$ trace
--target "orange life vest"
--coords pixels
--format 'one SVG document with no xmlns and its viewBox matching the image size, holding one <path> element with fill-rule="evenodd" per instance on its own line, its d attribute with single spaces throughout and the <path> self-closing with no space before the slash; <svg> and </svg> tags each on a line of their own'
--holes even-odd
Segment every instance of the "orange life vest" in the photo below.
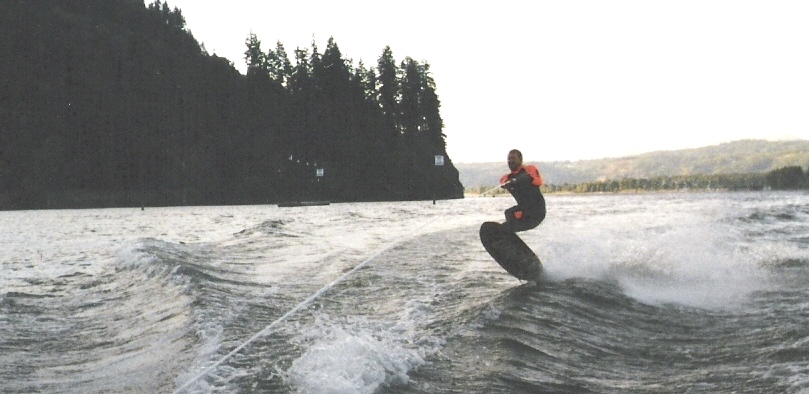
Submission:
<svg viewBox="0 0 809 394">
<path fill-rule="evenodd" d="M 522 166 L 515 171 L 513 171 L 501 177 L 500 183 L 503 184 L 508 181 L 510 177 L 518 174 L 523 171 L 527 173 L 533 178 L 532 185 L 538 187 L 543 185 L 544 183 L 540 173 L 537 167 L 533 165 L 525 165 L 527 166 Z"/>
</svg>

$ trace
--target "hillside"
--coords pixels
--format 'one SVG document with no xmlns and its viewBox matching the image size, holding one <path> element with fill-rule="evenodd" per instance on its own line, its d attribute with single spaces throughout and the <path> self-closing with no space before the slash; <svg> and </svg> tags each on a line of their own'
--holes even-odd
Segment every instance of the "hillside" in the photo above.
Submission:
<svg viewBox="0 0 809 394">
<path fill-rule="evenodd" d="M 787 166 L 809 167 L 809 141 L 803 140 L 785 141 L 741 140 L 713 146 L 691 149 L 668 151 L 657 151 L 634 156 L 577 161 L 527 162 L 538 165 L 547 183 L 560 185 L 567 183 L 571 184 L 608 179 L 617 180 L 628 178 L 650 178 L 658 176 L 667 176 L 705 174 L 762 173 Z M 495 163 L 454 163 L 460 174 L 460 180 L 465 187 L 472 187 L 493 185 L 507 169 L 505 162 Z"/>
<path fill-rule="evenodd" d="M 446 152 L 437 86 L 426 64 L 407 57 L 401 62 L 393 57 L 391 47 L 380 48 L 381 55 L 376 67 L 353 67 L 332 37 L 323 51 L 313 44 L 290 59 L 281 42 L 266 51 L 253 33 L 245 41 L 247 75 L 240 74 L 229 60 L 208 53 L 191 34 L 180 10 L 158 0 L 83 0 L 0 0 L 0 185 L 0 209 L 78 208 L 136 206 L 258 204 L 292 201 L 360 201 L 459 198 L 464 195 L 455 167 Z M 436 155 L 444 155 L 446 164 L 438 167 L 433 160 Z"/>
</svg>

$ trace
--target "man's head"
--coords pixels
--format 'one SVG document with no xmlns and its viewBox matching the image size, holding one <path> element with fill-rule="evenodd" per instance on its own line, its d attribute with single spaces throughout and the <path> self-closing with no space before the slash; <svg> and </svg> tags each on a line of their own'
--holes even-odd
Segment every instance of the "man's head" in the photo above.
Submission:
<svg viewBox="0 0 809 394">
<path fill-rule="evenodd" d="M 513 149 L 508 153 L 507 162 L 509 167 L 511 171 L 515 171 L 521 167 L 523 160 L 522 154 L 518 149 Z"/>
</svg>

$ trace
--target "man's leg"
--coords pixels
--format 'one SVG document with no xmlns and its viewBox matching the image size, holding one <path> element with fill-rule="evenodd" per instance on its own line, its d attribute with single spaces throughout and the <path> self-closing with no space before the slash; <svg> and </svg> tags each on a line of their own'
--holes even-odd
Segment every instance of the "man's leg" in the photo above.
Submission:
<svg viewBox="0 0 809 394">
<path fill-rule="evenodd" d="M 517 205 L 506 210 L 505 213 L 506 222 L 502 223 L 515 232 L 518 232 L 532 229 L 536 227 L 544 220 L 545 215 L 545 211 L 543 208 L 539 213 L 540 216 L 531 216 L 520 210 L 520 209 Z M 517 218 L 517 212 L 521 212 L 520 219 Z"/>
<path fill-rule="evenodd" d="M 505 213 L 506 222 L 503 224 L 510 228 L 512 231 L 517 232 L 532 229 L 539 225 L 543 218 L 537 218 L 529 216 L 522 212 L 517 205 L 506 210 Z M 517 218 L 517 212 L 521 212 L 520 219 Z"/>
<path fill-rule="evenodd" d="M 513 232 L 516 225 L 517 219 L 515 215 L 516 212 L 520 210 L 518 206 L 514 206 L 510 208 L 505 210 L 504 213 L 506 221 L 503 224 L 510 228 Z"/>
</svg>

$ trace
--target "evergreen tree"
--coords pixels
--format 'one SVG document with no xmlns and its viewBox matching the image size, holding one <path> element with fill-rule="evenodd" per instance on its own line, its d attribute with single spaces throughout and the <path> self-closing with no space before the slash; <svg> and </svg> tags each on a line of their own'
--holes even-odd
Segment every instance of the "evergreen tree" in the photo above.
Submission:
<svg viewBox="0 0 809 394">
<path fill-rule="evenodd" d="M 378 60 L 378 73 L 377 78 L 379 99 L 379 105 L 385 120 L 385 131 L 391 135 L 398 136 L 400 132 L 399 119 L 399 110 L 398 106 L 401 89 L 400 81 L 398 76 L 399 72 L 394 59 L 391 48 L 387 46 Z"/>
<path fill-rule="evenodd" d="M 287 137 L 285 141 L 292 155 L 303 160 L 304 165 L 307 160 L 315 161 L 319 152 L 317 130 L 319 126 L 318 118 L 319 112 L 315 81 L 313 77 L 313 68 L 309 51 L 305 48 L 297 48 L 295 52 L 296 62 L 288 86 L 291 101 L 292 115 L 292 122 L 289 129 L 291 132 Z"/>
<path fill-rule="evenodd" d="M 399 106 L 399 114 L 402 133 L 407 136 L 418 136 L 422 124 L 421 117 L 421 102 L 422 87 L 421 74 L 418 69 L 418 63 L 408 56 L 401 65 L 404 75 L 401 85 L 401 100 Z"/>
<path fill-rule="evenodd" d="M 438 147 L 440 152 L 445 152 L 446 145 L 443 130 L 444 125 L 440 112 L 441 105 L 436 90 L 436 84 L 429 71 L 429 64 L 425 63 L 418 68 L 421 75 L 422 86 L 421 89 L 421 106 L 422 128 L 430 142 L 433 146 Z"/>
<path fill-rule="evenodd" d="M 268 64 L 267 57 L 261 48 L 261 42 L 255 34 L 251 32 L 245 42 L 247 48 L 244 54 L 244 58 L 247 65 L 247 71 L 248 75 L 255 74 L 253 73 L 263 76 L 270 76 L 270 64 Z"/>
<path fill-rule="evenodd" d="M 280 83 L 281 85 L 286 86 L 288 79 L 291 77 L 293 68 L 289 59 L 286 51 L 282 43 L 278 41 L 275 50 L 270 50 L 266 56 L 270 77 Z"/>
<path fill-rule="evenodd" d="M 336 153 L 344 154 L 354 147 L 349 143 L 353 142 L 349 133 L 352 127 L 351 118 L 353 107 L 351 92 L 351 72 L 348 62 L 344 59 L 340 50 L 333 37 L 330 37 L 326 48 L 320 60 L 314 68 L 314 75 L 318 85 L 323 111 L 321 122 L 323 153 L 319 160 L 337 161 Z"/>
<path fill-rule="evenodd" d="M 373 68 L 367 69 L 361 60 L 355 74 L 355 80 L 360 84 L 364 94 L 364 97 L 367 101 L 377 103 L 379 100 L 379 92 L 377 88 L 377 79 L 375 70 Z"/>
</svg>

